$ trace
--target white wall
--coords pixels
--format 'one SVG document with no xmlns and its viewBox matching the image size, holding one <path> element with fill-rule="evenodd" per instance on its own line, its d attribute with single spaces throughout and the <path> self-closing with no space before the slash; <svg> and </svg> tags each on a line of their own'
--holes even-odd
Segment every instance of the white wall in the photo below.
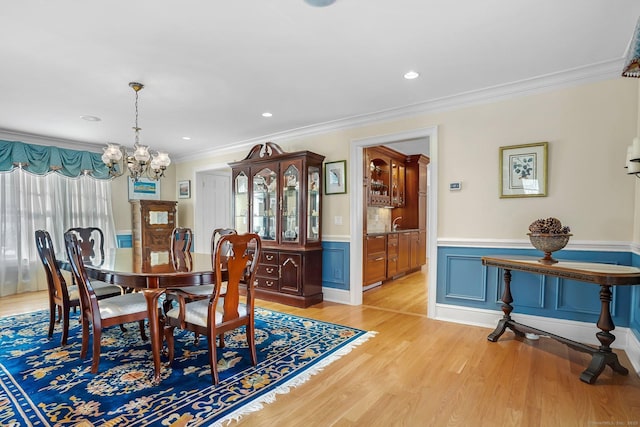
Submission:
<svg viewBox="0 0 640 427">
<path fill-rule="evenodd" d="M 571 227 L 576 240 L 631 241 L 634 233 L 635 178 L 626 175 L 623 168 L 627 147 L 638 132 L 638 80 L 618 78 L 611 80 L 448 111 L 433 113 L 290 140 L 273 140 L 286 151 L 309 150 L 325 155 L 327 161 L 346 159 L 349 168 L 349 141 L 438 125 L 439 141 L 438 238 L 525 239 L 528 225 L 537 218 L 555 216 Z M 500 146 L 513 145 L 549 141 L 548 197 L 507 199 L 500 199 L 498 189 L 498 154 Z M 354 183 L 349 183 L 348 194 L 324 196 L 323 234 L 337 236 L 350 235 L 349 201 Z M 244 147 L 235 153 L 218 155 L 176 165 L 174 180 L 193 179 L 195 170 L 244 158 L 250 149 Z M 192 189 L 192 199 L 179 199 L 179 225 L 193 226 L 193 197 L 197 195 L 197 189 Z M 449 193 L 448 182 L 463 181 L 463 191 Z M 128 202 L 126 215 L 116 215 L 116 229 L 125 229 L 123 217 L 128 215 Z M 336 214 L 343 217 L 343 225 L 334 225 L 333 218 Z M 166 197 L 175 199 L 175 182 L 172 193 Z M 162 189 L 164 199 L 166 187 L 172 185 L 165 182 Z"/>
</svg>

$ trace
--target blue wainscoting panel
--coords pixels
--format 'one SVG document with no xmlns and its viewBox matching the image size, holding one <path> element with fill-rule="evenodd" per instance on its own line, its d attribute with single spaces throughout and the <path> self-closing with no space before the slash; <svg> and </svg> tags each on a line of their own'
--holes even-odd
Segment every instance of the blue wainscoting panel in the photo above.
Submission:
<svg viewBox="0 0 640 427">
<path fill-rule="evenodd" d="M 633 286 L 632 288 L 631 299 L 630 328 L 633 332 L 638 340 L 640 340 L 640 286 Z M 632 265 L 640 268 L 640 256 L 634 253 L 632 256 Z"/>
<path fill-rule="evenodd" d="M 525 255 L 541 257 L 541 253 L 534 249 L 503 249 L 475 247 L 459 247 L 439 246 L 438 251 L 437 282 L 437 294 L 436 299 L 438 303 L 464 306 L 501 311 L 501 296 L 504 289 L 504 270 L 492 267 L 482 267 L 481 257 L 487 255 Z M 518 313 L 595 323 L 598 319 L 600 310 L 599 290 L 601 286 L 575 281 L 543 276 L 512 270 L 511 289 L 514 300 L 514 313 Z M 640 299 L 638 287 L 620 286 L 612 288 L 613 294 L 611 310 L 615 325 L 623 327 L 629 326 L 632 319 L 631 312 L 633 307 L 636 334 L 640 325 Z M 579 251 L 564 250 L 554 254 L 554 257 L 569 260 L 628 265 L 632 262 L 630 252 Z M 640 256 L 634 261 L 640 263 Z"/>
<path fill-rule="evenodd" d="M 120 234 L 116 236 L 118 248 L 132 248 L 132 235 L 130 234 Z"/>
<path fill-rule="evenodd" d="M 349 265 L 350 259 L 349 252 L 350 246 L 348 242 L 342 242 L 322 241 L 323 252 L 322 257 L 322 286 L 325 287 L 345 290 L 349 290 L 349 278 L 350 272 Z"/>
<path fill-rule="evenodd" d="M 452 301 L 459 300 L 465 300 L 486 302 L 487 298 L 487 288 L 485 283 L 481 286 L 477 286 L 477 279 L 481 278 L 483 282 L 486 282 L 486 269 L 483 269 L 478 256 L 462 256 L 452 255 L 446 258 L 446 268 L 445 273 L 447 286 L 445 291 L 447 299 Z"/>
</svg>

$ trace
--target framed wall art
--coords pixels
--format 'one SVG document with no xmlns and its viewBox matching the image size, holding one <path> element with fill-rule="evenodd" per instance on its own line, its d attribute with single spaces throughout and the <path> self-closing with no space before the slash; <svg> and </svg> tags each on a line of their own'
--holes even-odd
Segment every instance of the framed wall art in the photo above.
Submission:
<svg viewBox="0 0 640 427">
<path fill-rule="evenodd" d="M 160 181 L 153 180 L 146 178 L 139 178 L 136 182 L 129 176 L 128 194 L 129 200 L 160 200 Z"/>
<path fill-rule="evenodd" d="M 184 180 L 182 181 L 178 181 L 178 198 L 190 198 L 190 180 Z"/>
<path fill-rule="evenodd" d="M 346 185 L 346 160 L 330 162 L 325 163 L 325 169 L 324 173 L 325 179 L 325 194 L 343 194 L 347 192 Z"/>
<path fill-rule="evenodd" d="M 500 198 L 531 197 L 542 197 L 547 196 L 547 173 L 548 143 L 546 142 L 500 147 L 499 151 L 500 173 Z"/>
</svg>

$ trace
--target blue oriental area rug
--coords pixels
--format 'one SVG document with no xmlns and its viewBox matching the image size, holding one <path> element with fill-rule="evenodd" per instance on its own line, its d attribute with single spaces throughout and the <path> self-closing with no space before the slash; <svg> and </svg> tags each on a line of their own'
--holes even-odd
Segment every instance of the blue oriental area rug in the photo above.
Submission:
<svg viewBox="0 0 640 427">
<path fill-rule="evenodd" d="M 98 374 L 91 374 L 91 346 L 86 360 L 80 360 L 81 332 L 77 318 L 72 315 L 68 346 L 60 347 L 61 326 L 57 325 L 52 340 L 47 339 L 48 310 L 15 316 L 0 318 L 0 425 L 5 426 L 211 426 L 224 425 L 231 420 L 238 420 L 244 414 L 261 409 L 263 403 L 272 402 L 277 395 L 305 382 L 314 374 L 376 333 L 256 308 L 256 339 L 258 363 L 255 367 L 251 365 L 243 329 L 225 334 L 225 348 L 217 350 L 220 382 L 216 387 L 212 385 L 205 337 L 196 347 L 192 333 L 181 331 L 176 333 L 174 367 L 163 367 L 161 382 L 157 386 L 152 383 L 153 367 L 150 343 L 141 341 L 138 323 L 128 324 L 126 333 L 114 326 L 103 331 L 101 360 Z"/>
</svg>

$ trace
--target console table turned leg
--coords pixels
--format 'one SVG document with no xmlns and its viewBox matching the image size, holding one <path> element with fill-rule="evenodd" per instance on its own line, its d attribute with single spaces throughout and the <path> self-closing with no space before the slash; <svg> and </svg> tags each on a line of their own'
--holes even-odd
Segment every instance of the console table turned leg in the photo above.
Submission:
<svg viewBox="0 0 640 427">
<path fill-rule="evenodd" d="M 624 375 L 628 375 L 628 369 L 621 365 L 616 354 L 612 350 L 610 346 L 616 338 L 610 331 L 614 330 L 615 326 L 610 311 L 610 303 L 612 299 L 610 286 L 602 285 L 600 290 L 601 310 L 597 325 L 601 332 L 596 333 L 597 338 L 601 344 L 598 350 L 592 353 L 592 360 L 588 368 L 580 375 L 580 379 L 584 382 L 592 385 L 608 364 L 614 371 Z"/>
<path fill-rule="evenodd" d="M 489 334 L 487 339 L 492 342 L 496 342 L 505 331 L 511 319 L 510 313 L 514 310 L 511 304 L 513 300 L 510 288 L 511 278 L 511 271 L 505 268 L 504 273 L 504 281 L 505 287 L 501 299 L 503 303 L 502 306 L 503 316 L 500 320 L 495 330 L 490 334 Z"/>
</svg>

